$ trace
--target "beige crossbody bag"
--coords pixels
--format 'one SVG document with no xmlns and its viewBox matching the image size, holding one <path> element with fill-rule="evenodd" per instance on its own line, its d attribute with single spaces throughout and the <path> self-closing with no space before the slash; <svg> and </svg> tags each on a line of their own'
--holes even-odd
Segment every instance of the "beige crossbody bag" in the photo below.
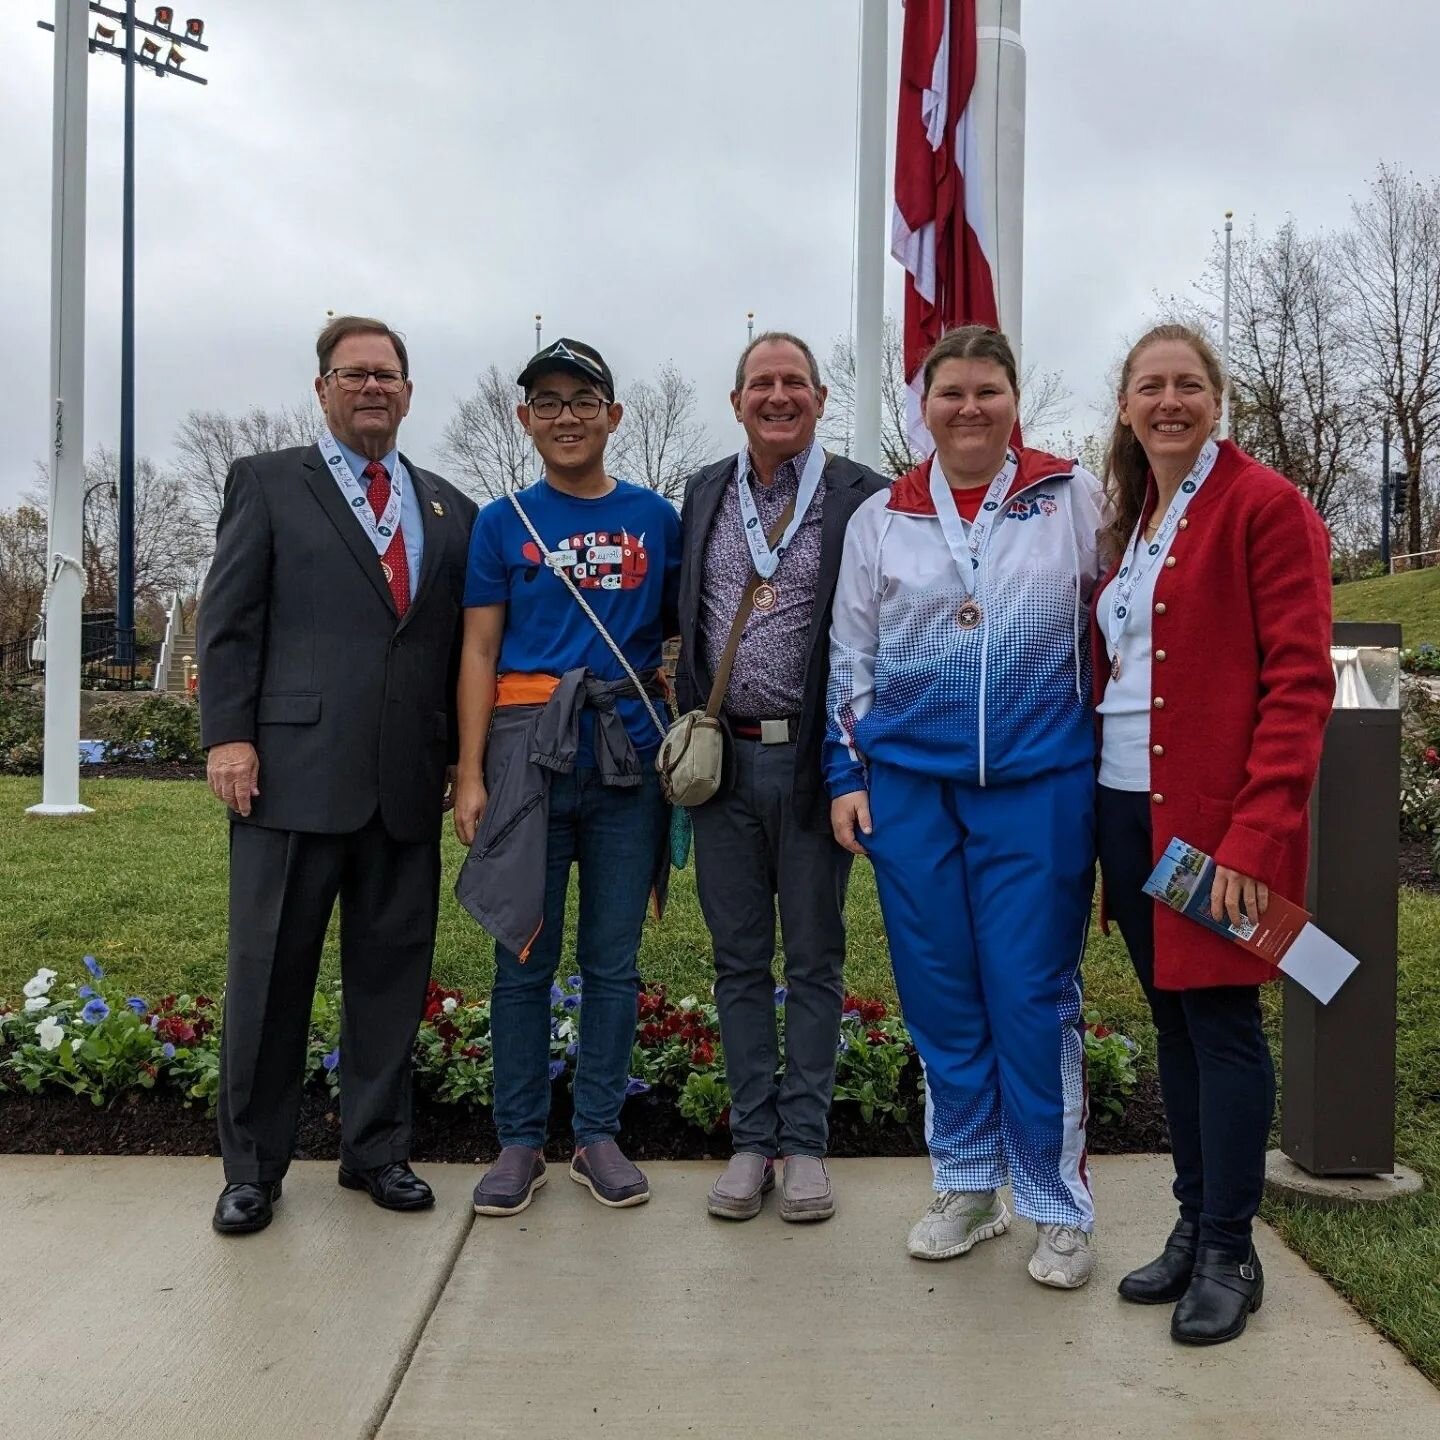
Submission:
<svg viewBox="0 0 1440 1440">
<path fill-rule="evenodd" d="M 724 756 L 724 733 L 718 719 L 744 627 L 754 607 L 755 593 L 763 581 L 752 568 L 718 665 L 706 706 L 681 715 L 666 734 L 655 761 L 663 793 L 672 805 L 690 807 L 705 803 L 717 793 L 722 780 Z M 783 534 L 794 513 L 796 501 L 793 497 L 766 537 L 772 549 Z"/>
</svg>

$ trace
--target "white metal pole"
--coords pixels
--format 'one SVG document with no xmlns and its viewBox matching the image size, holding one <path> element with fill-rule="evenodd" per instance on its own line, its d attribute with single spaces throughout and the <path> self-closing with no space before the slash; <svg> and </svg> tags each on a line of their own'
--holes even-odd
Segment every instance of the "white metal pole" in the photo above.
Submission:
<svg viewBox="0 0 1440 1440">
<path fill-rule="evenodd" d="M 1222 334 L 1222 402 L 1220 424 L 1220 437 L 1227 440 L 1230 436 L 1231 424 L 1230 339 L 1231 322 L 1233 210 L 1225 213 L 1225 247 Z"/>
<path fill-rule="evenodd" d="M 83 563 L 83 470 L 86 130 L 87 126 L 88 0 L 56 0 L 55 21 L 52 233 L 51 348 L 48 380 L 52 445 L 49 493 L 47 599 L 45 611 L 45 711 L 43 797 L 28 813 L 48 816 L 90 813 L 78 798 L 81 617 L 85 585 Z"/>
<path fill-rule="evenodd" d="M 888 238 L 886 180 L 888 15 L 886 0 L 862 0 L 861 12 L 856 225 L 855 405 L 853 457 L 861 463 L 878 469 L 881 459 L 881 382 L 884 311 L 884 261 Z"/>
<path fill-rule="evenodd" d="M 968 158 L 979 162 L 981 186 L 989 201 L 985 223 L 993 265 L 1000 327 L 1009 338 L 1019 362 L 1022 348 L 1023 312 L 1024 185 L 1026 102 L 1026 59 L 1021 36 L 1022 0 L 980 0 L 977 11 L 978 33 L 977 75 L 972 100 L 977 124 L 974 137 L 977 154 Z"/>
</svg>

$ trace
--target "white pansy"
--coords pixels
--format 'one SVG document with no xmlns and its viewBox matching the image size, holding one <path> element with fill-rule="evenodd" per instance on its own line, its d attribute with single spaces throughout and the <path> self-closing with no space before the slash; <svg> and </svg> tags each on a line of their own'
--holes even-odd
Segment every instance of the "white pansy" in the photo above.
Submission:
<svg viewBox="0 0 1440 1440">
<path fill-rule="evenodd" d="M 37 970 L 37 978 L 43 978 L 52 983 L 57 977 L 58 973 L 52 969 L 42 967 Z"/>
<path fill-rule="evenodd" d="M 574 1021 L 567 1016 L 558 1023 L 557 1034 L 558 1038 L 565 1040 L 573 1039 L 577 1033 Z"/>
<path fill-rule="evenodd" d="M 48 1008 L 50 1002 L 44 995 L 27 998 L 24 1008 L 26 1014 L 32 1014 Z"/>
<path fill-rule="evenodd" d="M 48 1016 L 35 1027 L 35 1034 L 42 1049 L 46 1051 L 53 1051 L 60 1045 L 64 1032 L 63 1026 L 52 1016 Z"/>
<path fill-rule="evenodd" d="M 77 1052 L 84 1043 L 83 1038 L 78 1037 L 71 1040 L 71 1045 L 72 1053 Z"/>
<path fill-rule="evenodd" d="M 682 1010 L 692 1010 L 698 1008 L 698 1000 L 696 996 L 691 995 L 681 999 L 678 1003 L 678 1008 Z"/>
<path fill-rule="evenodd" d="M 29 998 L 34 998 L 47 995 L 51 987 L 51 981 L 42 972 L 37 974 L 23 985 L 23 994 Z"/>
<path fill-rule="evenodd" d="M 457 1009 L 458 1001 L 453 997 L 448 997 L 444 999 L 442 1006 L 444 1013 L 449 1014 L 453 1013 Z"/>
</svg>

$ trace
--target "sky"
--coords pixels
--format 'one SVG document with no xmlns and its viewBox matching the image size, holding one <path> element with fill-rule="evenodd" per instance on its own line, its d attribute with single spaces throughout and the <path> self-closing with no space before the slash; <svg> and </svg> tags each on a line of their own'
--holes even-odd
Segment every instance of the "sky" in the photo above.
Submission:
<svg viewBox="0 0 1440 1440">
<path fill-rule="evenodd" d="M 508 368 L 532 352 L 536 311 L 548 340 L 565 334 L 600 346 L 622 386 L 669 359 L 696 382 L 718 455 L 740 438 L 726 401 L 747 319 L 806 335 L 823 357 L 851 324 L 858 0 L 623 0 L 607 5 L 547 0 L 195 0 L 212 51 L 189 62 L 210 85 L 137 75 L 137 449 L 164 463 L 176 424 L 188 410 L 276 407 L 305 399 L 314 373 L 313 341 L 329 310 L 379 314 L 408 336 L 416 392 L 401 445 L 419 464 L 435 463 L 446 418 L 490 361 Z M 1125 346 L 1156 314 L 1156 296 L 1188 292 L 1202 271 L 1228 209 L 1267 232 L 1293 214 L 1305 229 L 1337 228 L 1381 159 L 1430 177 L 1440 169 L 1433 57 L 1440 52 L 1440 7 L 1413 0 L 1080 0 L 1026 0 L 1021 25 L 1027 56 L 1024 361 L 1062 375 L 1077 433 L 1102 426 L 1108 377 Z M 53 17 L 54 0 L 0 0 L 0 170 L 6 214 L 0 252 L 0 507 L 32 488 L 47 433 L 53 41 L 34 21 Z M 85 448 L 118 443 L 123 66 L 103 54 L 90 59 Z M 899 311 L 902 272 L 887 260 L 888 303 Z M 900 4 L 891 12 L 890 73 L 898 67 Z"/>
</svg>

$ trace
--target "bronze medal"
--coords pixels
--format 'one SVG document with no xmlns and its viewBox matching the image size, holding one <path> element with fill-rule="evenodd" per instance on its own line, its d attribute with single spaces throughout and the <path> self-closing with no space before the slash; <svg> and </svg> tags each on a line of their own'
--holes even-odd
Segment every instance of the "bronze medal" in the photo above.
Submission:
<svg viewBox="0 0 1440 1440">
<path fill-rule="evenodd" d="M 393 573 L 392 568 L 389 564 L 382 560 L 381 565 L 382 572 L 388 584 L 393 581 Z"/>
<path fill-rule="evenodd" d="M 1121 674 L 1121 661 L 1118 651 L 1112 658 L 1110 666 L 1110 671 L 1111 679 L 1118 682 Z"/>
<path fill-rule="evenodd" d="M 960 606 L 956 614 L 957 621 L 961 628 L 968 631 L 977 628 L 983 620 L 983 611 L 980 605 L 972 598 L 968 598 Z"/>
<path fill-rule="evenodd" d="M 778 602 L 778 595 L 774 586 L 770 582 L 766 581 L 758 585 L 754 591 L 752 604 L 754 610 L 763 614 L 774 610 Z"/>
</svg>

